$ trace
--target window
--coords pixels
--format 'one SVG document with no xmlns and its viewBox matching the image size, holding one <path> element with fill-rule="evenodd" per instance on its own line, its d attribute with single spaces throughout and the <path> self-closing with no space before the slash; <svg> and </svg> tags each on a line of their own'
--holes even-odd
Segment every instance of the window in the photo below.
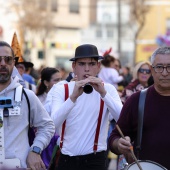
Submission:
<svg viewBox="0 0 170 170">
<path fill-rule="evenodd" d="M 56 12 L 57 11 L 58 1 L 59 0 L 51 0 L 51 11 Z"/>
<path fill-rule="evenodd" d="M 61 57 L 63 58 L 57 57 L 56 58 L 56 67 L 65 68 L 65 70 L 67 70 L 71 71 L 72 69 L 72 65 L 70 61 L 68 60 L 71 58 L 65 57 Z"/>
<path fill-rule="evenodd" d="M 44 59 L 44 53 L 41 49 L 39 52 L 38 50 L 38 59 Z"/>
<path fill-rule="evenodd" d="M 103 13 L 103 22 L 106 23 L 110 23 L 111 21 L 111 15 L 108 13 Z"/>
<path fill-rule="evenodd" d="M 31 54 L 30 48 L 29 50 L 27 46 L 24 51 L 24 57 L 28 62 L 30 58 L 30 52 Z"/>
<path fill-rule="evenodd" d="M 170 19 L 169 17 L 166 21 L 166 35 L 167 33 L 169 37 L 170 31 Z"/>
<path fill-rule="evenodd" d="M 69 9 L 70 13 L 79 13 L 79 0 L 70 0 L 70 2 Z"/>
<path fill-rule="evenodd" d="M 55 43 L 51 43 L 51 48 L 55 48 L 56 46 L 56 44 Z"/>
<path fill-rule="evenodd" d="M 128 65 L 132 66 L 133 64 L 132 58 L 133 54 L 133 52 L 127 51 L 122 51 L 121 54 L 121 65 Z"/>
<path fill-rule="evenodd" d="M 39 8 L 42 10 L 46 10 L 47 8 L 47 0 L 39 0 Z"/>
<path fill-rule="evenodd" d="M 113 30 L 109 29 L 107 31 L 107 37 L 109 38 L 113 38 Z"/>
<path fill-rule="evenodd" d="M 97 29 L 96 32 L 96 36 L 97 38 L 101 38 L 102 37 L 102 33 L 101 29 Z"/>
<path fill-rule="evenodd" d="M 166 21 L 166 24 L 167 28 L 170 28 L 170 19 L 169 17 Z"/>
</svg>

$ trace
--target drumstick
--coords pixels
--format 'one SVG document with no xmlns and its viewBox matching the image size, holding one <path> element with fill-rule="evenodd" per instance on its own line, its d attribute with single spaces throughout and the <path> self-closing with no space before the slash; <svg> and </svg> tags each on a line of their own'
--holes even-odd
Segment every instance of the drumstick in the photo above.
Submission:
<svg viewBox="0 0 170 170">
<path fill-rule="evenodd" d="M 132 144 L 130 148 L 131 154 L 132 156 L 140 170 L 142 170 L 142 168 L 139 163 L 135 155 L 134 156 L 133 148 Z M 116 126 L 116 127 L 122 138 L 126 140 L 126 139 L 121 130 L 119 126 L 118 125 L 117 123 Z"/>
</svg>

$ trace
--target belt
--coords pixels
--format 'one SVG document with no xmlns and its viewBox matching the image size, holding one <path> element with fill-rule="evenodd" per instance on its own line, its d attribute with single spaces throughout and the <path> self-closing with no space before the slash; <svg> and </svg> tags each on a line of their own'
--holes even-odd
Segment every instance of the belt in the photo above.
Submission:
<svg viewBox="0 0 170 170">
<path fill-rule="evenodd" d="M 80 159 L 83 158 L 87 158 L 85 157 L 89 158 L 93 157 L 92 158 L 96 156 L 101 156 L 106 154 L 106 151 L 102 151 L 94 153 L 83 155 L 71 156 L 60 153 L 62 154 L 60 155 L 66 158 L 70 158 L 74 159 L 75 157 L 75 159 L 80 158 Z"/>
</svg>

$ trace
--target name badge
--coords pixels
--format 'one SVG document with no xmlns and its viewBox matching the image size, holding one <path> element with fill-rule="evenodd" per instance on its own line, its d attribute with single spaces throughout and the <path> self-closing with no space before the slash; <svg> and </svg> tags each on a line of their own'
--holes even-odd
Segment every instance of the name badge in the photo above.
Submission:
<svg viewBox="0 0 170 170">
<path fill-rule="evenodd" d="M 3 115 L 4 117 L 15 116 L 21 115 L 20 108 L 19 106 L 15 106 L 14 108 L 4 108 L 3 111 Z"/>
</svg>

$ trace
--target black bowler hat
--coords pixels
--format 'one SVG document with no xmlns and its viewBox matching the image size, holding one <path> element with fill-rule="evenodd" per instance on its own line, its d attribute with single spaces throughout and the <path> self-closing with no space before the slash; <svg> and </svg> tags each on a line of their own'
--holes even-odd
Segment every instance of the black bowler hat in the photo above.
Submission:
<svg viewBox="0 0 170 170">
<path fill-rule="evenodd" d="M 22 61 L 21 62 L 19 57 L 15 57 L 15 66 L 19 64 L 23 64 L 25 67 L 26 68 L 33 68 L 34 64 L 32 62 L 28 62 L 22 58 L 24 60 Z"/>
<path fill-rule="evenodd" d="M 24 68 L 33 68 L 34 64 L 31 62 L 23 61 L 25 62 L 19 62 L 14 65 L 21 64 L 22 64 L 26 67 Z"/>
<path fill-rule="evenodd" d="M 97 58 L 99 60 L 104 58 L 101 56 L 99 56 L 98 51 L 96 46 L 89 44 L 83 44 L 85 45 L 81 45 L 76 48 L 75 53 L 75 57 L 70 59 L 70 61 L 75 61 L 76 59 L 85 58 Z"/>
</svg>

